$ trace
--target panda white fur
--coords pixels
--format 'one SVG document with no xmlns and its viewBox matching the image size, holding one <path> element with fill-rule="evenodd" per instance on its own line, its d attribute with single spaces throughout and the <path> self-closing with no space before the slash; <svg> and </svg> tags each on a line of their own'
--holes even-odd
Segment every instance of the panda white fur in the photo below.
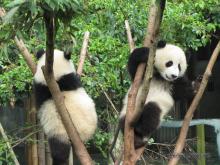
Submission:
<svg viewBox="0 0 220 165">
<path fill-rule="evenodd" d="M 74 124 L 82 140 L 83 141 L 87 141 L 94 133 L 97 126 L 97 116 L 94 102 L 88 95 L 82 86 L 79 77 L 76 73 L 75 68 L 73 64 L 70 59 L 70 53 L 68 54 L 62 51 L 58 50 L 54 50 L 54 62 L 53 66 L 54 74 L 55 78 L 64 97 L 64 101 L 67 109 Z M 52 99 L 51 94 L 48 88 L 42 72 L 41 68 L 45 63 L 45 52 L 42 50 L 37 53 L 38 62 L 37 66 L 37 70 L 34 76 L 34 86 L 36 103 L 36 107 L 39 111 L 38 112 L 39 121 L 42 126 L 44 131 L 48 138 L 49 144 L 51 150 L 51 154 L 53 159 L 53 164 L 61 165 L 67 164 L 71 146 L 68 136 L 57 111 L 53 100 Z"/>
<path fill-rule="evenodd" d="M 192 83 L 186 78 L 185 74 L 187 67 L 186 57 L 184 51 L 179 47 L 171 44 L 167 44 L 163 41 L 159 41 L 156 52 L 154 64 L 154 70 L 153 77 L 150 83 L 149 93 L 145 102 L 144 108 L 143 112 L 138 120 L 134 125 L 135 139 L 135 148 L 138 148 L 144 145 L 145 142 L 152 132 L 156 130 L 159 126 L 161 121 L 166 114 L 171 110 L 174 105 L 174 101 L 181 99 L 191 100 L 194 94 L 193 92 Z M 131 54 L 128 61 L 128 70 L 133 82 L 135 75 L 136 71 L 139 64 L 147 61 L 149 52 L 149 48 L 143 47 L 134 50 Z M 120 114 L 120 122 L 123 130 L 126 112 L 129 89 L 125 97 L 122 110 Z M 142 84 L 141 83 L 136 99 L 139 99 L 142 88 Z"/>
</svg>

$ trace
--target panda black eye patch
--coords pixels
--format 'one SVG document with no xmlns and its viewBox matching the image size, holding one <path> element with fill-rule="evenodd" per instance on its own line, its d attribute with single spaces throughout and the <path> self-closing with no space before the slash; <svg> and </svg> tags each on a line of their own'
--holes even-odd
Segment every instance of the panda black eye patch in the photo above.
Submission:
<svg viewBox="0 0 220 165">
<path fill-rule="evenodd" d="M 165 65 L 167 66 L 165 67 L 169 67 L 173 65 L 173 62 L 172 61 L 168 61 Z"/>
<path fill-rule="evenodd" d="M 181 71 L 181 67 L 179 63 L 178 66 L 179 71 Z"/>
</svg>

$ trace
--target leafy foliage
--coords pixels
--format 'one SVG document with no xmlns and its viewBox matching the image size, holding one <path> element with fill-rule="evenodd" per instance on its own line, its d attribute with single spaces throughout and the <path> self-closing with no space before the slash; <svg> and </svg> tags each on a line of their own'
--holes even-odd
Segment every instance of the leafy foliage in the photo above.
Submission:
<svg viewBox="0 0 220 165">
<path fill-rule="evenodd" d="M 219 20 L 220 12 L 220 5 L 218 0 L 203 0 L 193 1 L 186 0 L 179 2 L 180 1 L 167 2 L 167 7 L 164 14 L 164 18 L 163 23 L 161 28 L 162 30 L 162 37 L 171 42 L 179 43 L 186 48 L 190 47 L 197 50 L 198 47 L 205 46 L 210 40 L 212 36 L 216 29 L 220 27 L 220 18 Z"/>
<path fill-rule="evenodd" d="M 10 153 L 5 141 L 2 139 L 0 139 L 0 165 L 6 164 L 9 165 L 13 165 L 14 163 L 13 159 Z"/>
</svg>

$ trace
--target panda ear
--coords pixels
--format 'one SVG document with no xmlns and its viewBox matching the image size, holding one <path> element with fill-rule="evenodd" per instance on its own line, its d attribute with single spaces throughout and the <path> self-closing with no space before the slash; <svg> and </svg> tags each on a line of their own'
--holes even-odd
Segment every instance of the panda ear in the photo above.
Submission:
<svg viewBox="0 0 220 165">
<path fill-rule="evenodd" d="M 43 54 L 45 54 L 45 50 L 43 49 L 41 49 L 37 51 L 36 56 L 37 59 L 40 59 Z"/>
<path fill-rule="evenodd" d="M 166 41 L 162 40 L 160 40 L 159 42 L 158 40 L 157 48 L 159 49 L 160 48 L 164 48 L 166 45 Z"/>
<path fill-rule="evenodd" d="M 70 60 L 71 56 L 71 52 L 69 51 L 65 51 L 64 54 L 65 59 Z"/>
</svg>

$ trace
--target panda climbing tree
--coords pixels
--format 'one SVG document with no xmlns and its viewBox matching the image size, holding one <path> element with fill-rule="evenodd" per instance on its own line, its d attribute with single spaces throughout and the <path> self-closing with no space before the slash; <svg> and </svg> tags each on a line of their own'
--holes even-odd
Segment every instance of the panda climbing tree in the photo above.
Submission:
<svg viewBox="0 0 220 165">
<path fill-rule="evenodd" d="M 149 137 L 159 126 L 163 117 L 174 107 L 174 102 L 180 99 L 187 98 L 190 100 L 193 98 L 194 94 L 192 83 L 185 77 L 185 73 L 187 68 L 187 64 L 185 54 L 183 50 L 179 47 L 172 44 L 168 44 L 163 41 L 159 41 L 157 47 L 154 64 L 153 75 L 150 83 L 148 95 L 143 107 L 143 111 L 137 121 L 133 123 L 134 131 L 134 145 L 136 149 L 144 146 L 147 141 Z M 129 57 L 128 64 L 128 71 L 131 77 L 132 82 L 133 82 L 138 65 L 147 61 L 149 56 L 149 48 L 145 47 L 141 47 L 134 50 Z M 128 96 L 129 90 L 124 100 L 124 105 L 120 114 L 120 122 L 124 127 L 124 122 L 126 114 Z M 136 100 L 140 99 L 140 91 L 143 90 L 143 86 L 141 83 Z"/>
<path fill-rule="evenodd" d="M 53 99 L 52 103 L 49 97 L 40 102 L 42 109 L 45 104 L 47 110 L 49 109 L 53 109 L 53 119 L 47 117 L 47 114 L 40 114 L 40 119 L 46 133 L 51 139 L 49 139 L 50 147 L 53 150 L 52 155 L 54 165 L 57 164 L 59 165 L 68 164 L 68 160 L 70 148 L 70 144 L 68 138 L 69 137 L 77 156 L 82 164 L 92 164 L 92 160 L 90 157 L 81 140 L 85 141 L 89 139 L 94 132 L 96 128 L 97 122 L 97 117 L 94 104 L 92 100 L 81 86 L 80 82 L 75 72 L 74 66 L 70 60 L 70 52 L 54 51 L 55 27 L 54 20 L 55 22 L 54 12 L 52 11 L 49 12 L 45 11 L 44 14 L 44 19 L 46 27 L 46 56 L 44 56 L 43 64 L 38 64 L 39 67 L 41 67 L 46 83 Z M 61 121 L 57 113 L 58 111 L 63 123 L 65 127 L 51 127 L 52 123 Z M 35 81 L 38 81 L 38 76 L 36 71 L 35 77 Z M 60 68 L 55 69 L 57 64 Z M 89 113 L 88 118 L 84 117 Z M 63 128 L 66 128 L 66 133 L 65 131 Z M 60 149 L 62 152 L 57 151 Z M 38 55 L 42 56 L 42 53 Z M 58 65 L 62 63 L 62 66 Z M 53 103 L 54 105 L 51 107 Z"/>
<path fill-rule="evenodd" d="M 144 150 L 144 146 L 138 150 L 136 150 L 134 145 L 135 143 L 135 138 L 134 127 L 131 125 L 132 121 L 132 116 L 137 116 L 137 115 L 141 116 L 142 112 L 139 112 L 141 108 L 141 105 L 136 108 L 138 109 L 135 109 L 136 98 L 139 90 L 138 90 L 142 80 L 144 71 L 146 66 L 144 62 L 138 66 L 137 71 L 134 78 L 134 82 L 132 85 L 128 94 L 127 107 L 126 112 L 126 116 L 125 121 L 121 120 L 120 123 L 124 123 L 124 143 L 123 164 L 131 165 L 135 164 L 140 157 Z M 155 42 L 155 38 L 157 38 L 162 17 L 165 6 L 165 0 L 160 0 L 162 1 L 152 1 L 152 3 L 149 14 L 147 33 L 144 42 L 144 46 L 149 48 L 150 47 L 148 62 L 147 67 L 148 65 L 148 70 L 145 77 L 147 77 L 146 80 L 144 78 L 144 85 L 142 93 L 147 93 L 141 98 L 144 104 L 145 103 L 144 101 L 148 92 L 148 90 L 146 90 L 146 86 L 149 87 L 149 80 L 153 73 L 153 65 L 156 48 Z M 132 38 L 130 33 L 129 35 L 129 28 L 127 28 L 127 32 L 129 43 L 131 43 Z M 131 50 L 132 49 L 134 48 L 130 46 Z M 134 113 L 136 110 L 137 114 Z M 129 44 L 132 45 L 134 44 Z"/>
<path fill-rule="evenodd" d="M 78 73 L 81 74 L 83 62 L 87 51 L 86 51 L 88 43 L 89 33 L 87 32 L 84 37 L 84 41 L 80 56 L 80 62 L 78 66 L 78 71 L 77 74 L 73 64 L 70 59 L 70 52 L 66 51 L 55 50 L 54 57 L 50 55 L 54 64 L 49 70 L 49 74 L 45 79 L 41 68 L 45 65 L 45 59 L 48 58 L 43 50 L 38 51 L 37 55 L 38 63 L 37 68 L 31 57 L 31 56 L 24 44 L 23 41 L 16 37 L 15 38 L 16 43 L 31 70 L 34 75 L 34 83 L 36 98 L 36 105 L 39 110 L 39 114 L 38 115 L 45 132 L 49 138 L 50 146 L 53 160 L 53 164 L 62 165 L 68 164 L 69 151 L 72 143 L 79 160 L 83 164 L 92 164 L 92 161 L 86 149 L 81 140 L 86 141 L 93 135 L 97 125 L 97 117 L 93 100 L 88 96 L 81 84 Z M 47 40 L 49 37 L 50 47 L 47 42 L 47 52 L 49 46 L 49 52 L 53 51 L 54 38 L 53 32 L 54 30 L 50 23 L 54 21 L 49 20 L 54 18 L 47 15 L 47 17 L 45 21 L 47 25 Z M 61 113 L 64 114 L 64 120 L 59 115 L 55 105 L 56 101 L 62 103 L 62 98 L 63 94 L 68 99 L 64 101 L 70 111 Z M 62 95 L 57 87 L 55 85 L 55 91 L 59 93 L 54 95 L 59 100 L 52 101 L 54 89 L 50 92 L 46 81 L 49 77 L 50 84 L 57 81 L 62 93 Z M 61 104 L 61 109 L 65 108 L 64 104 Z M 78 109 L 70 107 L 74 104 Z M 61 122 L 61 119 L 64 121 L 64 126 Z M 72 121 L 76 121 L 73 123 L 77 126 L 73 126 Z M 53 78 L 51 73 L 55 73 Z M 52 46 L 50 45 L 52 40 Z"/>
</svg>

